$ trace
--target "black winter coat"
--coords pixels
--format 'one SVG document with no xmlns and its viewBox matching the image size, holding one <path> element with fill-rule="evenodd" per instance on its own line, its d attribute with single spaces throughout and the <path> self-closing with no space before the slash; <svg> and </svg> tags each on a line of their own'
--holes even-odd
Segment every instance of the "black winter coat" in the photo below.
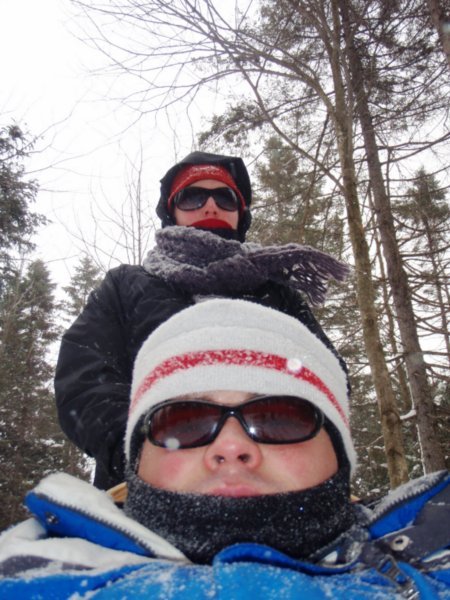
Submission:
<svg viewBox="0 0 450 600">
<path fill-rule="evenodd" d="M 95 486 L 106 489 L 124 480 L 124 462 L 123 441 L 125 432 L 134 359 L 143 342 L 154 329 L 174 314 L 195 303 L 192 296 L 152 275 L 139 266 L 123 265 L 108 272 L 102 284 L 91 294 L 84 310 L 63 336 L 55 376 L 55 390 L 58 413 L 62 429 L 77 446 L 96 460 Z M 308 306 L 299 293 L 283 285 L 269 282 L 248 294 L 235 296 L 274 308 L 299 319 L 318 335 L 323 342 L 334 351 L 332 344 L 325 335 Z"/>
</svg>

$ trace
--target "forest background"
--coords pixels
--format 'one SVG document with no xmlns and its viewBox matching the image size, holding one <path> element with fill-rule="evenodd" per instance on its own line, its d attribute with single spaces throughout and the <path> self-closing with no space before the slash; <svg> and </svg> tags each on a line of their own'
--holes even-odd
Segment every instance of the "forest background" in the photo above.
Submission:
<svg viewBox="0 0 450 600">
<path fill-rule="evenodd" d="M 227 5 L 216 0 L 132 1 L 99 3 L 72 0 L 85 42 L 103 58 L 101 73 L 127 76 L 127 92 L 110 87 L 111 96 L 130 109 L 130 128 L 146 114 L 172 116 L 173 135 L 187 127 L 196 133 L 192 149 L 241 155 L 250 167 L 254 189 L 253 224 L 249 240 L 265 244 L 299 243 L 313 245 L 350 263 L 353 272 L 347 283 L 330 287 L 327 303 L 314 309 L 318 319 L 348 363 L 352 388 L 352 427 L 360 464 L 353 488 L 359 496 L 375 495 L 421 474 L 448 466 L 450 390 L 448 368 L 450 360 L 449 309 L 450 213 L 449 200 L 449 19 L 442 2 L 411 0 L 246 0 Z M 153 239 L 155 198 L 145 194 L 146 165 L 141 153 L 117 194 L 91 197 L 91 228 L 66 228 L 79 250 L 69 283 L 53 282 L 51 266 L 38 256 L 34 235 L 49 221 L 35 209 L 40 193 L 39 179 L 28 174 L 27 166 L 37 140 L 9 115 L 4 115 L 0 135 L 0 485 L 2 528 L 24 516 L 19 502 L 26 491 L 46 473 L 61 469 L 89 479 L 90 461 L 66 440 L 56 421 L 52 384 L 55 354 L 62 331 L 77 314 L 108 268 L 122 262 L 140 264 Z M 166 166 L 172 165 L 177 152 L 163 157 Z"/>
</svg>

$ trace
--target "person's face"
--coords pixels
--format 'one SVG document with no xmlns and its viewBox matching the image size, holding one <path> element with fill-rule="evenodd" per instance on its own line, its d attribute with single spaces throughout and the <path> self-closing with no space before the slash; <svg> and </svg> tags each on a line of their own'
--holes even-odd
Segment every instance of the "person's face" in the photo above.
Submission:
<svg viewBox="0 0 450 600">
<path fill-rule="evenodd" d="M 200 226 L 204 220 L 205 224 L 211 219 L 224 222 L 224 227 L 231 227 L 231 229 L 236 230 L 238 225 L 239 215 L 239 211 L 227 211 L 218 207 L 214 201 L 213 197 L 209 197 L 205 205 L 199 209 L 191 211 L 183 211 L 175 206 L 174 215 L 175 221 L 177 225 L 186 226 L 190 226 L 195 225 Z M 228 187 L 221 181 L 207 179 L 196 182 L 189 187 L 198 187 L 211 190 L 219 188 Z"/>
<path fill-rule="evenodd" d="M 323 427 L 315 438 L 304 442 L 293 444 L 262 444 L 255 442 L 247 435 L 237 419 L 231 416 L 227 420 L 216 439 L 210 445 L 188 449 L 170 450 L 156 446 L 147 440 L 144 442 L 139 463 L 138 474 L 142 480 L 152 485 L 169 491 L 238 497 L 243 496 L 253 496 L 303 490 L 317 485 L 328 479 L 337 472 L 338 466 L 336 455 L 330 439 Z M 210 402 L 233 406 L 240 404 L 256 395 L 243 392 L 216 391 L 194 395 Z M 192 394 L 179 399 L 190 399 Z"/>
</svg>

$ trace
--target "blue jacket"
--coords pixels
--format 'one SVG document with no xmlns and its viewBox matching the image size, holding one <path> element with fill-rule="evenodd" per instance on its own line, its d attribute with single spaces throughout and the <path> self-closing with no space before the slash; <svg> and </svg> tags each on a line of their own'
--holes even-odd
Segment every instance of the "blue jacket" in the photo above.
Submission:
<svg viewBox="0 0 450 600">
<path fill-rule="evenodd" d="M 360 522 L 331 545 L 319 563 L 300 562 L 268 547 L 252 544 L 239 544 L 225 549 L 217 555 L 212 566 L 194 565 L 169 543 L 123 514 L 106 493 L 65 474 L 54 474 L 43 480 L 27 497 L 26 504 L 36 516 L 4 532 L 0 538 L 0 597 L 19 599 L 113 598 L 184 599 L 284 599 L 344 599 L 450 598 L 450 563 L 449 540 L 450 476 L 443 471 L 419 479 L 396 490 L 371 509 L 361 508 Z"/>
</svg>

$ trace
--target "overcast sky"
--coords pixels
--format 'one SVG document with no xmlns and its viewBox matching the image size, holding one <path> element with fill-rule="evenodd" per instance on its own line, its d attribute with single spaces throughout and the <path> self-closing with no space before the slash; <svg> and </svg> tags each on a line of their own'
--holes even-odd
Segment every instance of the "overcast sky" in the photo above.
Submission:
<svg viewBox="0 0 450 600">
<path fill-rule="evenodd" d="M 57 283 L 66 284 L 81 244 L 70 234 L 81 228 L 89 238 L 93 226 L 91 214 L 93 205 L 108 210 L 107 202 L 122 203 L 126 192 L 126 182 L 130 180 L 130 164 L 137 161 L 142 147 L 144 164 L 144 193 L 153 202 L 157 201 L 159 180 L 176 156 L 180 157 L 191 150 L 193 135 L 180 114 L 180 130 L 175 143 L 173 132 L 166 122 L 151 115 L 136 122 L 137 115 L 108 99 L 108 81 L 101 77 L 91 75 L 89 71 L 100 64 L 101 57 L 75 36 L 80 32 L 70 0 L 0 0 L 0 75 L 2 84 L 0 90 L 1 125 L 15 122 L 34 136 L 39 136 L 33 160 L 27 166 L 41 186 L 36 209 L 52 219 L 52 224 L 42 230 L 37 239 L 39 256 L 48 262 Z"/>
</svg>

